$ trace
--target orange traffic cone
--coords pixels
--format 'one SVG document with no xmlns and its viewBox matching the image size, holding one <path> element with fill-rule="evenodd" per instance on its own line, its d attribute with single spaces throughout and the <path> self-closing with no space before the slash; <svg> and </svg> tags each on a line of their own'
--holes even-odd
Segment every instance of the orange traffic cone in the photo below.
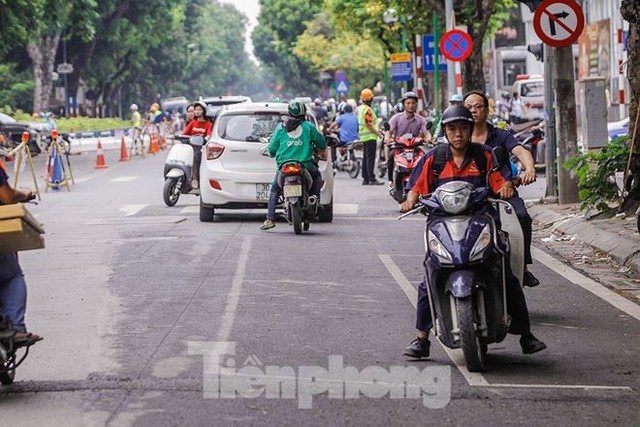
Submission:
<svg viewBox="0 0 640 427">
<path fill-rule="evenodd" d="M 129 161 L 130 159 L 129 154 L 128 156 L 128 151 L 126 147 L 124 135 L 121 140 L 121 155 L 119 161 L 121 162 L 125 161 Z"/>
<path fill-rule="evenodd" d="M 102 147 L 100 140 L 98 140 L 97 151 L 97 159 L 95 169 L 101 169 L 109 167 L 106 164 Z"/>
<path fill-rule="evenodd" d="M 162 151 L 164 151 L 168 149 L 168 145 L 165 136 L 162 136 L 161 139 L 161 147 L 160 147 Z"/>
<path fill-rule="evenodd" d="M 148 154 L 155 154 L 154 143 L 157 144 L 157 135 L 155 134 L 151 134 L 150 137 L 149 147 L 147 155 Z"/>
</svg>

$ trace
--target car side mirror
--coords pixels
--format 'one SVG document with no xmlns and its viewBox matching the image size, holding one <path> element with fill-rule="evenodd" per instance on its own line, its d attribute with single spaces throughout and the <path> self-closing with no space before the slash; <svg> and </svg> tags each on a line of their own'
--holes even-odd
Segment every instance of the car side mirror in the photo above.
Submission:
<svg viewBox="0 0 640 427">
<path fill-rule="evenodd" d="M 196 146 L 200 146 L 204 145 L 204 139 L 202 136 L 198 135 L 196 136 L 191 137 L 190 142 L 190 144 Z"/>
<path fill-rule="evenodd" d="M 492 157 L 493 161 L 494 169 L 497 170 L 503 167 L 509 163 L 509 156 L 507 151 L 505 147 L 499 146 L 492 149 Z"/>
</svg>

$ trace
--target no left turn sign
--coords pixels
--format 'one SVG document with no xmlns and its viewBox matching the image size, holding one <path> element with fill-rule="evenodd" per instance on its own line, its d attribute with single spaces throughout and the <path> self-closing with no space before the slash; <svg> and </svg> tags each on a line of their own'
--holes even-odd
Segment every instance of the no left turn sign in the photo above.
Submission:
<svg viewBox="0 0 640 427">
<path fill-rule="evenodd" d="M 584 28 L 584 15 L 579 5 L 573 0 L 546 0 L 536 8 L 534 19 L 534 28 L 536 33 L 544 43 L 556 47 L 568 46 L 577 40 Z"/>
</svg>

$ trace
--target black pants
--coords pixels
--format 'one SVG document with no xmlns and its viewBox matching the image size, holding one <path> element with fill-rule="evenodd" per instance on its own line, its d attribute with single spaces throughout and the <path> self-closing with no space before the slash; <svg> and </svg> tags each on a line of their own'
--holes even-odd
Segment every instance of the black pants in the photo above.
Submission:
<svg viewBox="0 0 640 427">
<path fill-rule="evenodd" d="M 522 288 L 516 278 L 512 276 L 511 279 L 507 279 L 506 293 L 507 305 L 507 311 L 511 318 L 511 323 L 509 329 L 509 333 L 519 335 L 530 332 L 530 328 L 529 315 L 524 294 Z M 425 277 L 419 286 L 418 291 L 416 326 L 417 329 L 428 333 L 433 326 L 433 322 L 430 310 L 428 293 Z"/>
<path fill-rule="evenodd" d="M 363 180 L 369 182 L 376 180 L 375 175 L 375 166 L 376 148 L 377 142 L 375 139 L 368 141 L 363 141 L 363 155 L 362 172 Z"/>
<path fill-rule="evenodd" d="M 522 230 L 523 230 L 524 240 L 525 264 L 529 265 L 532 264 L 531 248 L 532 236 L 532 219 L 528 213 L 523 199 L 518 196 L 512 198 L 505 201 L 509 202 L 512 205 L 520 223 Z"/>
<path fill-rule="evenodd" d="M 388 153 L 387 165 L 387 169 L 388 181 L 393 181 L 394 170 L 395 162 L 394 156 L 395 154 L 395 150 L 390 149 Z"/>
</svg>

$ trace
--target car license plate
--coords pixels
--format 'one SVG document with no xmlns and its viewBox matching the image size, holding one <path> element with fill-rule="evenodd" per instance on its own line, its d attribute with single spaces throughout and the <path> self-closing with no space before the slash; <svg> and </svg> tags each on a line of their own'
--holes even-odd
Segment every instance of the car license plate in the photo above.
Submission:
<svg viewBox="0 0 640 427">
<path fill-rule="evenodd" d="M 284 186 L 283 193 L 283 194 L 285 198 L 292 197 L 298 197 L 302 196 L 302 185 L 287 185 L 289 186 Z"/>
<path fill-rule="evenodd" d="M 256 199 L 259 200 L 268 200 L 269 198 L 270 191 L 271 187 L 271 184 L 267 183 L 257 183 L 256 186 Z"/>
</svg>

